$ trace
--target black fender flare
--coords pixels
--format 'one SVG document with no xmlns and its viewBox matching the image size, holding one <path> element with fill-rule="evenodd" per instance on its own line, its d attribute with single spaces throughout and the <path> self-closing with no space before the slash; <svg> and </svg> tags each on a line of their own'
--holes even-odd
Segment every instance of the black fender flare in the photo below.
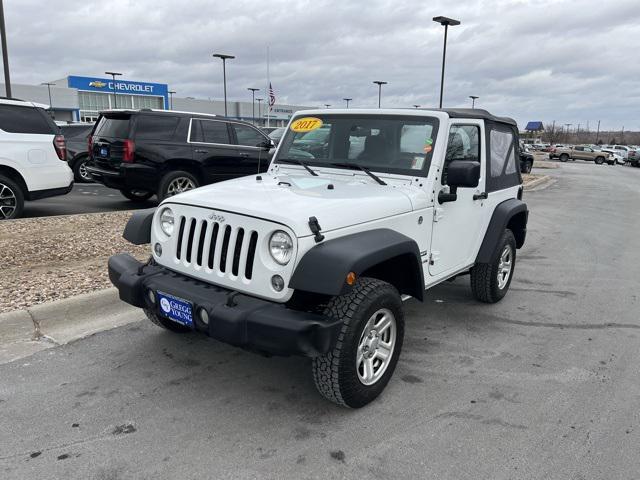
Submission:
<svg viewBox="0 0 640 480">
<path fill-rule="evenodd" d="M 517 248 L 521 248 L 524 243 L 526 235 L 526 228 L 529 212 L 526 204 L 520 200 L 513 198 L 504 201 L 497 205 L 494 211 L 477 256 L 476 263 L 490 263 L 496 251 L 496 246 L 505 229 L 511 224 L 512 230 L 516 239 L 516 244 Z"/>
<path fill-rule="evenodd" d="M 414 240 L 396 231 L 388 229 L 375 229 L 325 241 L 315 246 L 304 255 L 296 267 L 288 286 L 296 290 L 332 296 L 342 295 L 351 291 L 352 287 L 345 282 L 348 272 L 354 272 L 357 277 L 370 275 L 393 284 L 401 294 L 408 294 L 419 300 L 423 300 L 424 288 L 424 278 L 419 247 Z"/>
<path fill-rule="evenodd" d="M 123 234 L 123 238 L 136 245 L 148 244 L 151 240 L 151 229 L 153 217 L 156 209 L 151 207 L 150 209 L 146 209 L 135 211 L 125 226 Z"/>
</svg>

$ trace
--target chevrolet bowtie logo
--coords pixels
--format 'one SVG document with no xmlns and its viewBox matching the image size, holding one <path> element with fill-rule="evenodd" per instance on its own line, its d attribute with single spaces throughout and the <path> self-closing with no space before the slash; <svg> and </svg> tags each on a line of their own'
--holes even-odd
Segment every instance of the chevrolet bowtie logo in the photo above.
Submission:
<svg viewBox="0 0 640 480">
<path fill-rule="evenodd" d="M 101 88 L 107 85 L 105 83 L 101 81 L 93 81 L 89 83 L 89 87 L 90 86 L 98 88 Z"/>
</svg>

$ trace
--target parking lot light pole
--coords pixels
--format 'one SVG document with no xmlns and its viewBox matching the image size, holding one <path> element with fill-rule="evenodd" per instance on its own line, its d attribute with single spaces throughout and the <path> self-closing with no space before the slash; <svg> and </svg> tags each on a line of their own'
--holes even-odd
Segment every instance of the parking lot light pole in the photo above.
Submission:
<svg viewBox="0 0 640 480">
<path fill-rule="evenodd" d="M 458 20 L 457 20 L 442 16 L 438 16 L 433 18 L 433 22 L 434 21 L 440 24 L 445 27 L 444 34 L 443 54 L 442 61 L 441 77 L 440 96 L 439 108 L 442 108 L 443 102 L 444 74 L 445 74 L 446 47 L 447 43 L 448 27 L 451 26 L 456 26 L 462 23 Z"/>
<path fill-rule="evenodd" d="M 223 80 L 224 96 L 224 100 L 225 118 L 228 114 L 227 107 L 227 98 L 226 75 L 226 60 L 235 58 L 236 56 L 223 54 L 215 53 L 214 52 L 213 57 L 222 59 L 223 69 Z"/>
<path fill-rule="evenodd" d="M 258 103 L 258 113 L 259 123 L 261 123 L 261 102 L 265 99 L 261 98 L 256 98 L 256 100 Z"/>
<path fill-rule="evenodd" d="M 348 110 L 349 106 L 349 102 L 353 99 L 351 98 L 343 98 L 344 101 L 346 101 L 346 107 Z"/>
<path fill-rule="evenodd" d="M 246 89 L 252 92 L 252 122 L 255 126 L 255 92 L 261 90 L 257 88 L 248 88 Z"/>
<path fill-rule="evenodd" d="M 110 75 L 111 75 L 113 80 L 114 98 L 114 109 L 117 109 L 117 105 L 116 82 L 116 76 L 121 76 L 124 74 L 116 72 L 106 71 L 105 74 Z"/>
<path fill-rule="evenodd" d="M 170 90 L 168 92 L 170 96 L 170 100 L 169 109 L 172 110 L 173 110 L 173 105 L 172 101 L 173 97 L 173 93 L 174 94 L 178 92 Z"/>
<path fill-rule="evenodd" d="M 382 85 L 385 85 L 389 82 L 383 81 L 373 81 L 373 83 L 378 85 L 378 108 L 381 108 L 381 91 Z"/>
<path fill-rule="evenodd" d="M 417 109 L 422 105 L 415 104 L 412 106 L 416 109 Z"/>
<path fill-rule="evenodd" d="M 4 13 L 3 1 L 0 0 L 0 39 L 2 51 L 4 71 L 5 89 L 7 98 L 12 98 L 10 75 L 9 69 L 8 56 L 8 52 L 6 36 L 6 31 Z"/>
<path fill-rule="evenodd" d="M 472 99 L 472 109 L 476 108 L 475 107 L 475 100 L 479 98 L 478 96 L 471 95 L 468 97 Z"/>
<path fill-rule="evenodd" d="M 51 92 L 51 86 L 55 86 L 56 85 L 55 83 L 46 82 L 41 84 L 42 86 L 46 85 L 48 88 L 49 105 L 49 109 L 52 113 L 53 111 L 52 99 Z M 53 115 L 54 117 L 55 119 L 55 115 Z"/>
<path fill-rule="evenodd" d="M 327 109 L 331 107 L 331 104 L 324 104 L 325 108 L 327 108 Z"/>
</svg>

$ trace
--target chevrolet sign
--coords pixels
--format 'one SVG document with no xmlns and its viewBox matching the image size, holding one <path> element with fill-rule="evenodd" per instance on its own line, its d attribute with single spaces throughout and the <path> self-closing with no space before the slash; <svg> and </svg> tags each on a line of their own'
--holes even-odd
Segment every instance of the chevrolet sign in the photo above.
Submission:
<svg viewBox="0 0 640 480">
<path fill-rule="evenodd" d="M 105 87 L 107 84 L 101 81 L 97 80 L 95 81 L 89 82 L 89 86 L 100 88 Z"/>
</svg>

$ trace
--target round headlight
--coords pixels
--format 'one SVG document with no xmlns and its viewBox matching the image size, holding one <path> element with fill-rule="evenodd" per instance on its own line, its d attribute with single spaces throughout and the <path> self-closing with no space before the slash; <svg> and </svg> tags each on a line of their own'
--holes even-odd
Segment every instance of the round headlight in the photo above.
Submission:
<svg viewBox="0 0 640 480">
<path fill-rule="evenodd" d="M 269 243 L 269 250 L 272 257 L 276 262 L 282 265 L 286 265 L 291 259 L 293 251 L 293 242 L 291 237 L 285 231 L 276 231 L 271 236 Z"/>
<path fill-rule="evenodd" d="M 161 212 L 159 217 L 161 230 L 168 236 L 171 236 L 174 230 L 174 214 L 170 208 L 164 208 Z"/>
</svg>

